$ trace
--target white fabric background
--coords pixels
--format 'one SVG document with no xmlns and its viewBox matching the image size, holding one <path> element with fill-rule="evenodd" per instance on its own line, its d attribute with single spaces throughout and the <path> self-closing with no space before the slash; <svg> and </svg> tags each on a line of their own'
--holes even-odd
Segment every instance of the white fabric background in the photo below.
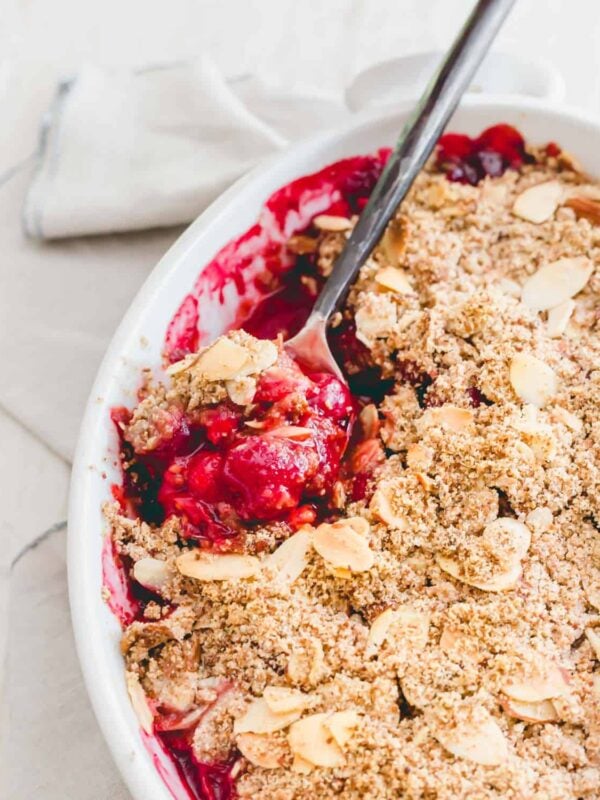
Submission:
<svg viewBox="0 0 600 800">
<path fill-rule="evenodd" d="M 0 0 L 0 461 L 0 613 L 0 651 L 4 658 L 0 743 L 0 796 L 9 800 L 104 800 L 126 800 L 128 795 L 112 765 L 89 710 L 75 658 L 66 601 L 63 528 L 70 459 L 85 398 L 102 352 L 136 289 L 179 232 L 175 229 L 38 244 L 24 239 L 20 223 L 22 201 L 30 178 L 39 122 L 52 97 L 57 80 L 76 72 L 84 62 L 135 66 L 196 57 L 207 51 L 227 77 L 253 72 L 268 75 L 286 89 L 337 91 L 362 68 L 385 58 L 446 45 L 471 4 L 470 0 L 173 0 L 102 0 Z M 600 112 L 600 3 L 594 0 L 520 0 L 497 44 L 506 51 L 550 59 L 565 75 L 569 102 Z M 45 531 L 49 531 L 35 548 L 28 547 Z"/>
</svg>

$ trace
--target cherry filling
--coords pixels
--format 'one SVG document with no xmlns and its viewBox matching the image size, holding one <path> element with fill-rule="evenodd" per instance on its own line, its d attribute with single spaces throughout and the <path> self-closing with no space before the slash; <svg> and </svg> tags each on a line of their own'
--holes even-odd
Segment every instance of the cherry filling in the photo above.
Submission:
<svg viewBox="0 0 600 800">
<path fill-rule="evenodd" d="M 160 521 L 173 514 L 181 517 L 187 537 L 209 540 L 220 545 L 243 532 L 246 526 L 261 522 L 284 521 L 292 528 L 315 519 L 318 513 L 327 509 L 348 441 L 355 413 L 355 404 L 347 388 L 333 376 L 326 374 L 306 374 L 283 352 L 274 367 L 264 373 L 259 380 L 249 416 L 244 419 L 241 409 L 227 401 L 188 415 L 178 415 L 179 425 L 165 426 L 165 435 L 158 448 L 149 453 L 130 453 L 128 464 L 130 480 L 127 496 L 132 498 L 141 516 L 150 511 L 152 521 Z"/>
<path fill-rule="evenodd" d="M 476 139 L 463 134 L 448 133 L 441 137 L 438 144 L 436 166 L 445 173 L 448 180 L 475 185 L 486 176 L 499 177 L 508 169 L 517 169 L 534 159 L 526 152 L 524 139 L 516 129 L 506 124 L 499 124 L 486 129 Z"/>
</svg>

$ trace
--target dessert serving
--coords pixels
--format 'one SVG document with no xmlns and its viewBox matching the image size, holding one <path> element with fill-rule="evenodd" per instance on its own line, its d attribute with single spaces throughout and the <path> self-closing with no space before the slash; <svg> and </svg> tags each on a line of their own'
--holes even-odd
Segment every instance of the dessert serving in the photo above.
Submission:
<svg viewBox="0 0 600 800">
<path fill-rule="evenodd" d="M 260 222 L 217 255 L 207 270 L 213 292 L 227 292 L 225 274 L 247 298 L 231 331 L 212 342 L 203 341 L 202 302 L 196 287 L 184 300 L 166 335 L 164 372 L 143 375 L 136 406 L 111 412 L 121 441 L 122 479 L 105 510 L 108 525 L 105 598 L 123 624 L 122 650 L 129 694 L 143 730 L 170 754 L 191 799 L 216 800 L 238 797 L 259 800 L 430 798 L 576 799 L 600 797 L 600 505 L 600 313 L 600 189 L 556 143 L 533 147 L 508 125 L 496 125 L 475 138 L 446 134 L 331 323 L 331 343 L 349 385 L 328 374 L 309 372 L 287 354 L 283 342 L 300 328 L 384 165 L 389 152 L 347 159 L 283 188 L 269 199 Z"/>
</svg>

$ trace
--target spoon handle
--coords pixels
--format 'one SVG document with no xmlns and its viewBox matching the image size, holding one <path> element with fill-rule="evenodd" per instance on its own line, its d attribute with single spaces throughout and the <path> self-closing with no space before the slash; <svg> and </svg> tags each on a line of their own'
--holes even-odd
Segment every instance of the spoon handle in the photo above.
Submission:
<svg viewBox="0 0 600 800">
<path fill-rule="evenodd" d="M 402 130 L 399 140 L 361 215 L 333 269 L 312 311 L 311 318 L 326 320 L 340 305 L 359 270 L 380 239 L 389 221 L 433 150 L 441 134 L 512 6 L 515 0 L 479 0 L 456 39 L 451 49 L 427 87 L 413 114 Z"/>
</svg>

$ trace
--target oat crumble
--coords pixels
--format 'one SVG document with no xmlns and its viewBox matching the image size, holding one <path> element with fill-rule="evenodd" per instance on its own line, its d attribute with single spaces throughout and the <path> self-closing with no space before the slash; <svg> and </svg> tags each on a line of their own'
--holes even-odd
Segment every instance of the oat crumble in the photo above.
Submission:
<svg viewBox="0 0 600 800">
<path fill-rule="evenodd" d="M 276 520 L 253 526 L 242 542 L 213 554 L 191 542 L 176 514 L 159 524 L 126 517 L 116 505 L 106 508 L 111 537 L 134 578 L 156 597 L 124 632 L 122 646 L 131 697 L 145 729 L 191 731 L 191 745 L 198 762 L 219 763 L 236 754 L 236 795 L 257 800 L 436 798 L 451 799 L 575 800 L 600 797 L 600 491 L 600 338 L 599 334 L 600 188 L 562 159 L 539 150 L 533 163 L 473 185 L 449 182 L 433 163 L 422 173 L 350 292 L 342 320 L 354 322 L 365 360 L 392 384 L 384 398 L 362 411 L 352 458 L 371 469 L 366 496 L 353 500 L 339 482 L 336 515 L 291 529 Z M 261 376 L 281 369 L 281 346 L 237 331 L 170 367 L 167 385 L 149 383 L 123 434 L 135 453 L 152 453 L 173 435 L 183 416 L 202 412 L 225 400 L 243 409 L 250 409 Z M 352 222 L 323 214 L 312 236 L 293 237 L 294 252 L 313 255 L 321 275 L 328 275 Z M 285 441 L 305 442 L 307 427 L 286 422 Z M 298 399 L 294 420 L 306 410 Z"/>
</svg>

